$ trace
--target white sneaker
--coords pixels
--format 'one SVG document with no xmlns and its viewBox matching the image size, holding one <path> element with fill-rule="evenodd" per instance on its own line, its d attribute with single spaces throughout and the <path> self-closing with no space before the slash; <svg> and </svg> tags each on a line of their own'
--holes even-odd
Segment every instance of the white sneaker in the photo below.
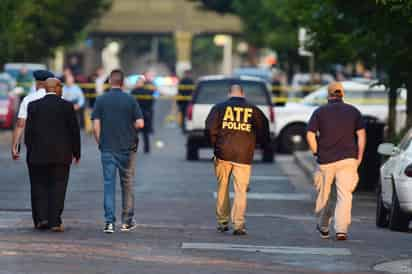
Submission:
<svg viewBox="0 0 412 274">
<path fill-rule="evenodd" d="M 115 227 L 113 223 L 106 223 L 104 227 L 104 233 L 114 233 L 115 231 Z"/>
<path fill-rule="evenodd" d="M 123 232 L 128 232 L 134 230 L 137 226 L 136 222 L 135 221 L 131 221 L 131 222 L 123 224 L 122 225 L 120 229 Z"/>
</svg>

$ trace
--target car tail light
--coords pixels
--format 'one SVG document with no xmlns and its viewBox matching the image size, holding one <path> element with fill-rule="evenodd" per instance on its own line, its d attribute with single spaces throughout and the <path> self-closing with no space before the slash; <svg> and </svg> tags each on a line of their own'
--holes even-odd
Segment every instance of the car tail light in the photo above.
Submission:
<svg viewBox="0 0 412 274">
<path fill-rule="evenodd" d="M 406 167 L 404 172 L 407 177 L 412 177 L 412 164 L 411 164 Z"/>
<path fill-rule="evenodd" d="M 193 105 L 194 104 L 190 103 L 187 109 L 186 115 L 187 119 L 191 121 L 193 117 Z"/>
<path fill-rule="evenodd" d="M 275 114 L 272 106 L 269 106 L 270 121 L 272 124 L 275 120 Z"/>
</svg>

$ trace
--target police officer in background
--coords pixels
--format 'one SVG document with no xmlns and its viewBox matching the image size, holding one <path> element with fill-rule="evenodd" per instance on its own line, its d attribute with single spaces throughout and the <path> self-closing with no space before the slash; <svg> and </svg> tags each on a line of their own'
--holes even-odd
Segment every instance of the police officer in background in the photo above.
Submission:
<svg viewBox="0 0 412 274">
<path fill-rule="evenodd" d="M 186 97 L 187 96 L 191 96 L 193 91 L 193 87 L 194 83 L 191 70 L 186 70 L 184 73 L 184 77 L 180 80 L 179 84 L 178 95 Z M 186 131 L 185 118 L 188 105 L 190 100 L 188 100 L 184 98 L 180 98 L 177 102 L 178 107 L 179 111 L 181 114 L 182 120 L 181 127 L 183 132 L 185 132 Z"/>
<path fill-rule="evenodd" d="M 154 90 L 153 86 L 150 82 L 146 82 L 146 77 L 142 76 L 137 80 L 135 88 L 130 92 L 136 99 L 142 111 L 144 119 L 144 127 L 139 131 L 143 134 L 144 153 L 146 154 L 150 153 L 150 135 L 153 131 L 153 116 L 154 112 L 153 108 L 154 102 Z"/>
<path fill-rule="evenodd" d="M 234 187 L 235 195 L 230 218 L 232 222 L 234 231 L 233 235 L 246 235 L 247 233 L 245 226 L 245 213 L 247 205 L 247 190 L 249 183 L 251 172 L 251 167 L 256 143 L 260 143 L 264 147 L 270 144 L 269 126 L 267 118 L 264 115 L 257 107 L 246 100 L 244 92 L 240 85 L 234 85 L 230 88 L 228 100 L 213 107 L 206 121 L 206 132 L 214 149 L 215 172 L 217 177 L 218 185 L 216 211 L 216 215 L 218 224 L 217 228 L 219 232 L 225 232 L 229 230 L 229 214 L 230 210 L 229 187 L 230 178 L 233 173 L 234 180 Z"/>
</svg>

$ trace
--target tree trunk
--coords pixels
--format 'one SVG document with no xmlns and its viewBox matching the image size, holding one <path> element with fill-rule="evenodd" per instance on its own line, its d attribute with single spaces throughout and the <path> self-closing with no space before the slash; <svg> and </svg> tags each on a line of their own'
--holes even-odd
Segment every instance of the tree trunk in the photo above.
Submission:
<svg viewBox="0 0 412 274">
<path fill-rule="evenodd" d="M 406 114 L 407 114 L 405 127 L 408 129 L 412 127 L 412 79 L 409 79 L 408 77 L 408 79 L 406 82 L 407 95 L 406 110 Z"/>
<path fill-rule="evenodd" d="M 389 96 L 388 94 L 389 99 L 388 104 L 388 123 L 387 138 L 388 140 L 392 140 L 396 135 L 396 117 L 397 93 L 398 85 L 391 81 L 389 85 Z"/>
</svg>

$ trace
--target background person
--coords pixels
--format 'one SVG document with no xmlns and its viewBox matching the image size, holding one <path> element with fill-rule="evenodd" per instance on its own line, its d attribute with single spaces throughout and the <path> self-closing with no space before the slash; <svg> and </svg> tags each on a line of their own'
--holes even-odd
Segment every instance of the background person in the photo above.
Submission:
<svg viewBox="0 0 412 274">
<path fill-rule="evenodd" d="M 178 95 L 181 96 L 191 96 L 193 92 L 193 87 L 194 83 L 191 70 L 186 70 L 183 77 L 179 82 Z M 190 100 L 184 99 L 182 98 L 177 101 L 178 108 L 181 115 L 182 120 L 181 125 L 182 131 L 185 132 L 186 130 L 185 119 L 188 105 L 189 105 Z"/>
<path fill-rule="evenodd" d="M 144 122 L 141 110 L 135 99 L 122 91 L 124 80 L 124 73 L 120 70 L 113 70 L 110 75 L 109 80 L 111 89 L 101 96 L 97 98 L 92 116 L 95 138 L 100 150 L 104 181 L 104 202 L 105 220 L 104 233 L 113 233 L 115 230 L 115 224 L 116 220 L 115 213 L 116 175 L 117 170 L 119 171 L 121 188 L 122 188 L 122 222 L 121 231 L 129 231 L 135 228 L 136 224 L 134 218 L 134 180 L 137 148 L 138 144 L 137 133 L 137 129 L 144 128 Z"/>
<path fill-rule="evenodd" d="M 17 86 L 21 86 L 23 88 L 24 92 L 25 93 L 21 96 L 23 97 L 30 93 L 30 92 L 32 85 L 32 78 L 27 68 L 28 67 L 23 66 L 20 70 L 16 78 L 17 84 Z"/>
<path fill-rule="evenodd" d="M 43 98 L 30 103 L 28 107 L 27 123 L 25 133 L 25 141 L 27 149 L 27 161 L 31 182 L 35 187 L 31 197 L 36 200 L 35 207 L 37 217 L 38 229 L 50 228 L 55 232 L 64 232 L 61 216 L 63 211 L 66 191 L 72 161 L 79 163 L 80 157 L 80 130 L 72 104 L 61 98 L 61 85 L 60 80 L 53 78 L 49 78 L 46 82 L 47 93 Z"/>
<path fill-rule="evenodd" d="M 334 225 L 337 240 L 346 240 L 349 226 L 351 222 L 352 194 L 356 187 L 359 179 L 358 174 L 358 168 L 363 158 L 366 140 L 366 134 L 361 113 L 354 107 L 343 102 L 344 94 L 344 90 L 341 82 L 333 82 L 328 87 L 328 104 L 320 107 L 314 112 L 309 122 L 307 132 L 307 139 L 310 149 L 317 158 L 319 168 L 316 172 L 314 177 L 315 181 L 315 186 L 318 192 L 315 212 L 320 214 L 319 222 L 317 228 L 322 238 L 329 238 L 329 226 L 332 214 L 330 196 L 332 184 L 335 182 L 337 193 L 337 202 L 335 210 Z"/>
<path fill-rule="evenodd" d="M 153 131 L 153 118 L 154 112 L 153 108 L 154 102 L 154 89 L 149 86 L 146 81 L 145 77 L 141 77 L 137 80 L 135 88 L 130 92 L 136 99 L 142 111 L 144 119 L 144 127 L 139 131 L 143 134 L 144 153 L 150 153 L 150 135 Z"/>
<path fill-rule="evenodd" d="M 79 86 L 75 84 L 75 80 L 74 76 L 70 73 L 66 73 L 68 74 L 65 74 L 65 84 L 63 87 L 63 98 L 73 104 L 73 107 L 76 113 L 76 115 L 81 126 L 82 127 L 84 123 L 83 124 L 84 120 L 83 112 L 85 104 L 85 98 L 82 90 Z"/>
<path fill-rule="evenodd" d="M 234 85 L 230 88 L 228 100 L 213 107 L 206 121 L 206 130 L 211 143 L 214 148 L 215 162 L 215 171 L 218 182 L 218 186 L 216 206 L 216 214 L 218 225 L 218 231 L 224 232 L 229 230 L 229 215 L 230 209 L 229 186 L 230 178 L 233 173 L 234 180 L 234 187 L 235 195 L 233 205 L 231 211 L 231 219 L 234 229 L 233 235 L 243 235 L 247 234 L 245 226 L 245 213 L 247 205 L 247 190 L 251 174 L 251 168 L 256 142 L 261 143 L 264 147 L 270 144 L 269 127 L 268 120 L 264 115 L 256 106 L 251 104 L 246 101 L 243 89 L 238 85 Z"/>
</svg>

